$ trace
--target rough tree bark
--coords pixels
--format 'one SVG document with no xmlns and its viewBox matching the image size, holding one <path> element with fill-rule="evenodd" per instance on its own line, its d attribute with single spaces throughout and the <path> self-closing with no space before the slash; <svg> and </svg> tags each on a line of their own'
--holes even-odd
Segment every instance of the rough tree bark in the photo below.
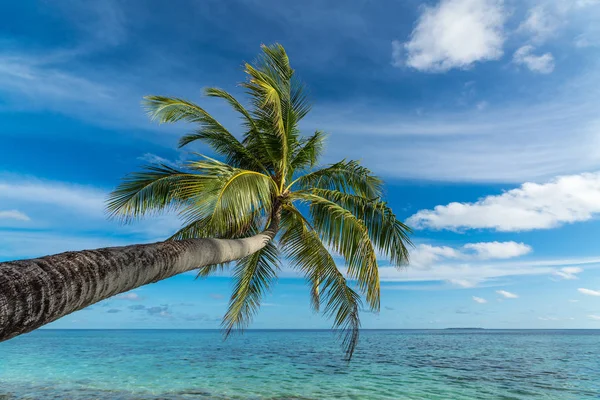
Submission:
<svg viewBox="0 0 600 400">
<path fill-rule="evenodd" d="M 278 214 L 265 231 L 252 237 L 240 239 L 197 239 L 165 242 L 62 253 L 41 258 L 0 263 L 0 341 L 28 332 L 68 314 L 110 297 L 149 283 L 153 283 L 199 267 L 231 261 L 245 257 L 263 248 L 277 233 L 279 218 Z"/>
</svg>

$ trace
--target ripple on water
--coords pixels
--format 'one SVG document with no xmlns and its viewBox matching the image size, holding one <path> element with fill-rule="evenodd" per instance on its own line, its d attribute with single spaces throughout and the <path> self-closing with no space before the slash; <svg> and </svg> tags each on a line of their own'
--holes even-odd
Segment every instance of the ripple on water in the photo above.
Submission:
<svg viewBox="0 0 600 400">
<path fill-rule="evenodd" d="M 47 399 L 141 399 L 207 399 L 226 400 L 241 399 L 300 400 L 323 399 L 483 399 L 600 399 L 600 364 L 596 359 L 600 346 L 600 331 L 486 331 L 473 333 L 436 331 L 364 331 L 354 360 L 349 364 L 343 361 L 335 336 L 328 332 L 250 332 L 223 343 L 218 332 L 194 331 L 46 331 L 35 332 L 0 344 L 0 400 Z"/>
</svg>

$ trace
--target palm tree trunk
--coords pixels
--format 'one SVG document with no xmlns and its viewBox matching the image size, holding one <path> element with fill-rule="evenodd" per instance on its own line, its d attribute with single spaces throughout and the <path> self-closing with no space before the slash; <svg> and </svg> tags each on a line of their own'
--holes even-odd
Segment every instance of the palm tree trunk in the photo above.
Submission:
<svg viewBox="0 0 600 400">
<path fill-rule="evenodd" d="M 279 222 L 278 216 L 272 220 L 267 230 L 257 235 L 241 239 L 196 239 L 117 247 L 63 253 L 40 258 L 0 263 L 0 341 L 28 332 L 68 314 L 115 295 L 149 283 L 153 283 L 202 266 L 222 263 L 242 258 L 262 249 L 276 235 Z"/>
</svg>

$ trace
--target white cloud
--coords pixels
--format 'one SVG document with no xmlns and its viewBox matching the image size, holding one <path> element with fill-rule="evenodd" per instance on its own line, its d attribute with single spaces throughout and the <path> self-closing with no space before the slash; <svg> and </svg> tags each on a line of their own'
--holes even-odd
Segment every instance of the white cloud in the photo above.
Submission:
<svg viewBox="0 0 600 400">
<path fill-rule="evenodd" d="M 418 268 L 426 268 L 443 259 L 454 259 L 459 257 L 460 255 L 459 251 L 451 247 L 445 246 L 434 246 L 427 244 L 420 244 L 410 253 L 410 266 Z"/>
<path fill-rule="evenodd" d="M 571 303 L 575 303 L 579 302 L 579 300 L 573 299 L 571 299 L 567 300 Z"/>
<path fill-rule="evenodd" d="M 477 286 L 481 281 L 482 280 L 474 279 L 458 279 L 454 278 L 456 279 L 448 279 L 447 282 L 453 285 L 464 288 L 472 288 Z"/>
<path fill-rule="evenodd" d="M 600 315 L 588 315 L 588 318 L 593 320 L 597 320 L 600 321 Z"/>
<path fill-rule="evenodd" d="M 579 267 L 564 267 L 559 270 L 555 271 L 555 275 L 556 275 L 566 280 L 571 280 L 578 279 L 577 274 L 583 272 L 583 269 Z"/>
<path fill-rule="evenodd" d="M 545 184 L 525 183 L 518 188 L 499 195 L 488 196 L 473 203 L 460 203 L 456 202 L 443 206 L 439 205 L 432 210 L 420 210 L 408 219 L 407 223 L 414 228 L 419 229 L 492 229 L 499 231 L 521 231 L 553 228 L 565 223 L 572 223 L 590 220 L 600 212 L 600 173 L 584 173 L 579 175 L 561 176 Z"/>
<path fill-rule="evenodd" d="M 546 317 L 538 317 L 539 320 L 546 321 L 556 321 L 560 320 L 559 318 L 555 317 L 548 316 Z"/>
<path fill-rule="evenodd" d="M 449 261 L 447 260 L 462 261 L 493 260 L 513 258 L 528 254 L 532 249 L 527 244 L 510 241 L 508 242 L 489 242 L 469 243 L 457 248 L 446 246 L 435 246 L 428 244 L 419 244 L 411 251 L 410 258 L 410 266 L 415 268 L 426 269 L 441 261 Z M 451 283 L 467 287 L 459 282 L 451 282 Z"/>
<path fill-rule="evenodd" d="M 418 70 L 432 72 L 443 72 L 453 68 L 465 69 L 471 67 L 475 62 L 499 59 L 503 55 L 504 31 L 504 23 L 507 15 L 504 9 L 502 0 L 441 0 L 439 4 L 433 7 L 424 7 L 408 42 L 404 45 L 406 56 L 405 64 Z M 402 55 L 398 43 L 393 44 L 392 64 L 399 66 L 402 62 Z"/>
<path fill-rule="evenodd" d="M 29 221 L 31 220 L 29 216 L 28 216 L 24 213 L 17 210 L 0 210 L 0 219 L 9 219 L 23 221 Z"/>
<path fill-rule="evenodd" d="M 581 293 L 586 295 L 595 296 L 600 296 L 600 291 L 593 290 L 584 288 L 578 288 L 577 290 Z"/>
<path fill-rule="evenodd" d="M 484 260 L 491 259 L 504 259 L 518 257 L 529 253 L 533 250 L 530 246 L 523 243 L 518 243 L 513 241 L 505 242 L 496 242 L 491 242 L 469 243 L 463 246 L 465 249 L 474 251 L 476 257 Z"/>
<path fill-rule="evenodd" d="M 552 54 L 548 52 L 541 55 L 533 55 L 534 47 L 530 45 L 525 45 L 516 50 L 513 56 L 513 62 L 518 65 L 524 65 L 531 71 L 543 74 L 550 74 L 554 69 L 554 58 Z"/>
<path fill-rule="evenodd" d="M 403 60 L 404 50 L 404 46 L 401 42 L 397 40 L 393 40 L 391 44 L 392 46 L 392 59 L 391 64 L 396 67 L 401 67 L 404 65 Z"/>
<path fill-rule="evenodd" d="M 512 299 L 520 297 L 518 295 L 507 291 L 502 290 L 498 290 L 495 292 L 506 298 L 510 298 Z"/>
<path fill-rule="evenodd" d="M 116 299 L 127 300 L 133 301 L 137 301 L 141 300 L 141 298 L 137 293 L 133 292 L 128 292 L 130 293 L 127 293 L 116 296 Z"/>
<path fill-rule="evenodd" d="M 522 22 L 518 29 L 520 31 L 528 33 L 533 41 L 540 43 L 553 36 L 560 24 L 560 21 L 556 13 L 545 5 L 538 4 L 529 10 L 526 20 Z"/>
<path fill-rule="evenodd" d="M 486 299 L 474 296 L 472 297 L 473 301 L 474 301 L 481 304 L 487 303 L 487 300 Z"/>
<path fill-rule="evenodd" d="M 103 215 L 104 209 L 104 201 L 106 197 L 106 193 L 95 188 L 58 182 L 52 182 L 35 180 L 23 181 L 4 181 L 0 180 L 0 198 L 10 200 L 27 203 L 41 203 L 89 213 L 95 215 Z"/>
</svg>

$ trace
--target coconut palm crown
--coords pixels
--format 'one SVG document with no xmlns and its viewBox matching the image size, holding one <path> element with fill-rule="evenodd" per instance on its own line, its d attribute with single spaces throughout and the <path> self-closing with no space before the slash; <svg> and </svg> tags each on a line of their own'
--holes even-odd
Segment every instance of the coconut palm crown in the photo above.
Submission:
<svg viewBox="0 0 600 400">
<path fill-rule="evenodd" d="M 242 238 L 268 231 L 270 240 L 261 250 L 237 261 L 231 270 L 234 280 L 233 292 L 222 323 L 226 336 L 233 331 L 247 327 L 260 306 L 261 298 L 271 289 L 279 271 L 282 258 L 305 276 L 310 288 L 312 309 L 333 319 L 333 325 L 342 336 L 347 358 L 352 356 L 358 339 L 360 323 L 359 315 L 363 297 L 372 312 L 380 309 L 380 288 L 378 258 L 384 258 L 397 267 L 408 261 L 409 228 L 399 221 L 382 197 L 382 180 L 356 161 L 346 160 L 322 167 L 317 163 L 323 151 L 326 135 L 320 130 L 307 137 L 300 134 L 299 123 L 311 109 L 303 84 L 298 81 L 283 46 L 276 44 L 262 47 L 262 52 L 253 64 L 245 64 L 246 81 L 241 84 L 249 98 L 248 108 L 223 89 L 207 88 L 205 95 L 223 99 L 240 115 L 243 127 L 243 136 L 240 140 L 205 110 L 192 102 L 180 98 L 157 96 L 145 96 L 144 104 L 151 118 L 163 123 L 183 121 L 196 125 L 197 130 L 180 138 L 180 148 L 196 141 L 210 146 L 217 159 L 200 155 L 180 169 L 164 165 L 153 165 L 126 177 L 108 199 L 108 210 L 114 216 L 129 222 L 147 214 L 176 209 L 185 224 L 171 239 L 214 238 Z M 229 267 L 221 264 L 202 267 L 197 272 L 201 278 Z M 338 269 L 334 255 L 345 261 L 345 275 Z"/>
</svg>

